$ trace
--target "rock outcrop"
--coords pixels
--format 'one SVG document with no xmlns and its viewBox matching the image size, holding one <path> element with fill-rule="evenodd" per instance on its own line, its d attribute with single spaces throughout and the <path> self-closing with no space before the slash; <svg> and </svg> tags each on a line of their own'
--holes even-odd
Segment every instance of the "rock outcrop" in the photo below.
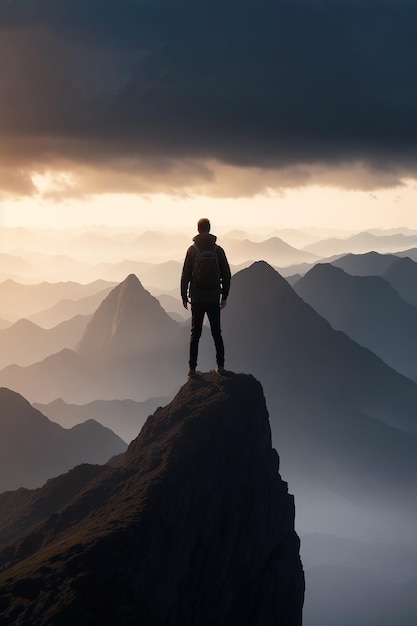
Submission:
<svg viewBox="0 0 417 626">
<path fill-rule="evenodd" d="M 18 530 L 18 535 L 0 543 L 1 586 L 0 613 L 8 624 L 41 626 L 109 624 L 159 626 L 300 626 L 304 591 L 304 577 L 299 555 L 299 540 L 294 529 L 294 502 L 279 474 L 279 458 L 272 446 L 267 410 L 261 386 L 252 376 L 231 374 L 222 377 L 210 372 L 187 382 L 171 403 L 149 417 L 137 439 L 132 442 L 116 467 L 109 467 L 96 475 L 86 471 L 86 480 L 76 496 L 51 515 L 49 510 L 44 520 L 37 519 L 37 525 Z M 8 515 L 13 525 L 12 507 L 17 508 L 17 492 L 13 504 L 0 501 L 0 515 Z M 38 507 L 43 494 L 41 488 L 25 506 L 26 519 L 32 519 L 28 507 Z M 55 479 L 54 492 L 60 489 Z"/>
</svg>

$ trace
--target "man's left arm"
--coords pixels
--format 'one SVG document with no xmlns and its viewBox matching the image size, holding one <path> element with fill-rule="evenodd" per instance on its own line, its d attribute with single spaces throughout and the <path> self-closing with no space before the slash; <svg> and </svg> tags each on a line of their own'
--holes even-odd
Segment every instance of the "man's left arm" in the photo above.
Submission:
<svg viewBox="0 0 417 626">
<path fill-rule="evenodd" d="M 226 302 L 230 291 L 231 273 L 230 267 L 225 253 L 223 249 L 218 245 L 218 254 L 220 274 L 221 279 L 222 283 L 222 296 L 220 305 L 222 309 L 226 306 Z"/>
</svg>

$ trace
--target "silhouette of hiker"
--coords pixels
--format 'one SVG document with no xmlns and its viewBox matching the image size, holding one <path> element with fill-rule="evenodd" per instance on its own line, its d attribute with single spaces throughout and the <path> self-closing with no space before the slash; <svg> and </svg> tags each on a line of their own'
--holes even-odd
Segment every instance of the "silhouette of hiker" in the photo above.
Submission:
<svg viewBox="0 0 417 626">
<path fill-rule="evenodd" d="M 202 330 L 204 315 L 207 314 L 216 350 L 216 358 L 217 366 L 216 371 L 220 374 L 224 374 L 224 345 L 221 332 L 220 315 L 220 310 L 225 307 L 230 288 L 231 272 L 224 250 L 216 244 L 216 236 L 210 234 L 210 221 L 206 218 L 202 218 L 197 222 L 198 234 L 193 239 L 193 244 L 188 248 L 183 267 L 181 279 L 181 296 L 184 308 L 188 309 L 188 296 L 190 296 L 192 317 L 188 376 L 195 376 L 198 356 L 198 346 Z"/>
</svg>

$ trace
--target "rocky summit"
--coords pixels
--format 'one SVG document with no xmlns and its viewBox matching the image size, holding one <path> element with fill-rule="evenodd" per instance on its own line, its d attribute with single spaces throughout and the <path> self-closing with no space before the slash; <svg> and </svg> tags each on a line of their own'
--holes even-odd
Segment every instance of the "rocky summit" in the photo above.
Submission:
<svg viewBox="0 0 417 626">
<path fill-rule="evenodd" d="M 0 500 L 0 518 L 7 519 L 7 540 L 0 530 L 0 613 L 3 624 L 45 626 L 82 624 L 86 626 L 103 624 L 161 626 L 301 626 L 305 578 L 299 556 L 299 540 L 294 529 L 294 501 L 279 473 L 279 457 L 272 447 L 268 416 L 261 384 L 250 375 L 230 374 L 221 377 L 212 372 L 188 381 L 168 406 L 158 409 L 148 420 L 125 454 L 100 472 L 87 471 L 89 466 L 77 468 L 77 491 L 63 504 L 62 489 L 71 482 L 71 472 L 53 481 L 53 492 L 61 492 L 59 508 L 52 512 L 45 504 L 48 486 L 32 492 L 21 490 Z M 14 523 L 13 514 L 24 507 L 26 522 Z M 79 479 L 85 470 L 85 482 Z"/>
</svg>

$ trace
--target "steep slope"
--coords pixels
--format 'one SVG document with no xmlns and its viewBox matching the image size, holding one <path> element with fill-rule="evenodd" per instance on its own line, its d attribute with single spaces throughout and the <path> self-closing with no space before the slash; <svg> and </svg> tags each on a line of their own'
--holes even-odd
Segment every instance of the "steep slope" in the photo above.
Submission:
<svg viewBox="0 0 417 626">
<path fill-rule="evenodd" d="M 110 430 L 91 420 L 67 430 L 49 420 L 32 406 L 21 396 L 8 389 L 0 388 L 0 491 L 16 489 L 20 487 L 36 487 L 42 485 L 46 480 L 67 470 L 82 462 L 103 463 L 112 456 L 125 450 L 126 444 Z"/>
<path fill-rule="evenodd" d="M 38 491 L 29 505 L 27 493 L 23 493 L 19 511 L 25 510 L 26 530 L 20 527 L 14 536 L 0 537 L 2 571 L 0 575 L 2 615 L 16 626 L 27 623 L 28 615 L 33 623 L 51 626 L 81 623 L 85 626 L 107 623 L 126 625 L 141 623 L 151 626 L 203 626 L 239 624 L 243 626 L 300 626 L 304 584 L 299 554 L 299 542 L 294 530 L 294 503 L 278 473 L 278 455 L 272 447 L 268 417 L 261 386 L 252 376 L 240 375 L 220 377 L 210 374 L 186 383 L 171 403 L 150 417 L 136 440 L 131 444 L 120 465 L 93 478 L 88 474 L 79 494 L 52 515 L 50 505 L 42 522 L 31 527 L 31 512 L 48 487 Z M 12 521 L 18 492 L 13 505 L 8 498 L 0 499 L 1 513 Z"/>
<path fill-rule="evenodd" d="M 114 288 L 101 304 L 94 314 L 85 331 L 78 346 L 78 353 L 82 356 L 96 360 L 104 358 L 124 356 L 137 352 L 157 350 L 163 347 L 169 347 L 176 343 L 178 325 L 164 311 L 157 299 L 144 289 L 136 276 L 131 273 L 121 284 Z"/>
<path fill-rule="evenodd" d="M 413 380 L 417 380 L 417 354 L 415 348 L 417 341 L 417 309 L 403 300 L 395 289 L 385 280 L 378 276 L 352 276 L 329 264 L 318 264 L 294 285 L 294 290 L 337 330 L 341 330 L 359 344 L 370 349 L 392 367 Z"/>
<path fill-rule="evenodd" d="M 390 283 L 394 289 L 396 289 L 402 298 L 407 302 L 416 307 L 417 307 L 417 263 L 407 256 L 396 260 L 381 276 Z"/>
<path fill-rule="evenodd" d="M 414 507 L 417 478 L 416 415 L 417 385 L 394 371 L 368 350 L 359 346 L 345 335 L 336 331 L 294 292 L 286 280 L 265 263 L 260 262 L 234 276 L 231 295 L 223 317 L 227 367 L 238 371 L 249 370 L 262 379 L 267 399 L 272 412 L 272 428 L 274 440 L 279 443 L 285 474 L 306 498 L 320 486 L 364 507 L 390 509 L 393 505 Z M 331 532 L 332 517 L 329 513 L 327 532 Z"/>
<path fill-rule="evenodd" d="M 370 252 L 365 254 L 349 254 L 341 257 L 333 261 L 329 261 L 333 265 L 342 269 L 349 274 L 357 276 L 380 276 L 389 282 L 405 301 L 417 307 L 417 262 L 406 256 L 390 254 L 381 254 L 374 252 Z"/>
<path fill-rule="evenodd" d="M 406 250 L 402 250 L 395 252 L 396 256 L 405 258 L 406 257 L 411 259 L 415 262 L 417 262 L 417 247 L 413 247 L 411 248 Z"/>
</svg>

